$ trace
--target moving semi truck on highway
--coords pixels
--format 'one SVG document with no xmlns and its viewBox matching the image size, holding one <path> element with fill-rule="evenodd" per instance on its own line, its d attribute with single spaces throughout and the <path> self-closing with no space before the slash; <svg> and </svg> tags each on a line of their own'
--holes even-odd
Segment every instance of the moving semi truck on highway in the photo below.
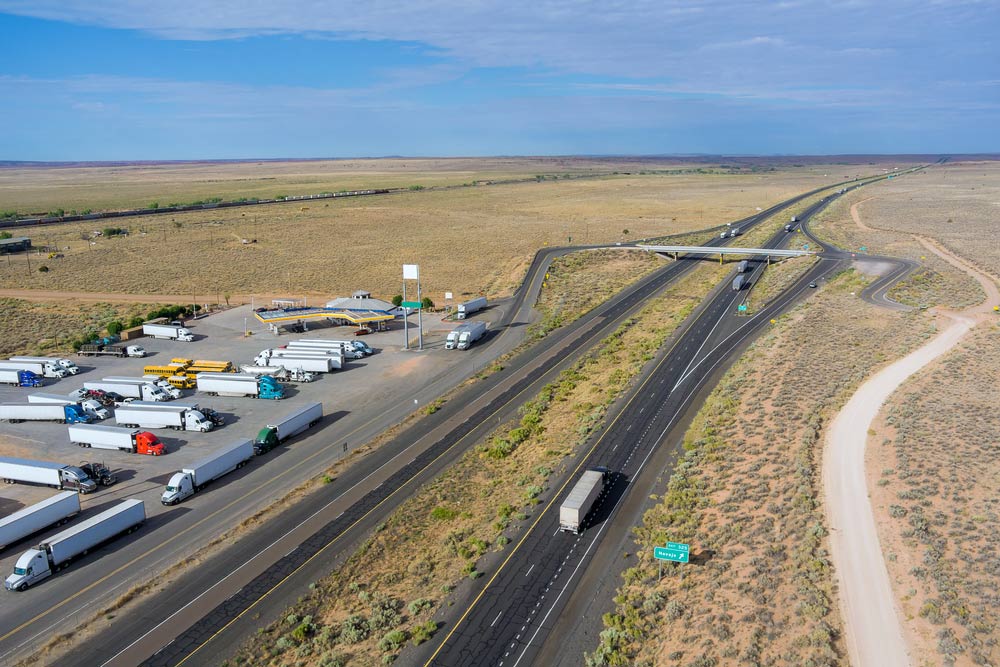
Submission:
<svg viewBox="0 0 1000 667">
<path fill-rule="evenodd" d="M 486 333 L 487 327 L 486 322 L 467 322 L 458 326 L 447 335 L 445 349 L 467 349 L 475 342 L 481 338 Z"/>
<path fill-rule="evenodd" d="M 30 371 L 41 377 L 50 378 L 64 378 L 69 374 L 67 370 L 55 362 L 49 361 L 40 362 L 32 361 L 15 361 L 7 360 L 5 361 L 0 361 L 0 370 L 25 370 Z"/>
<path fill-rule="evenodd" d="M 485 308 L 488 304 L 486 297 L 479 297 L 457 305 L 456 319 L 464 319 L 468 316 Z"/>
<path fill-rule="evenodd" d="M 141 454 L 158 456 L 165 453 L 165 447 L 155 434 L 137 429 L 98 425 L 74 425 L 68 427 L 68 434 L 71 443 L 83 447 L 102 449 L 109 449 Z"/>
<path fill-rule="evenodd" d="M 588 469 L 583 474 L 560 507 L 559 513 L 560 531 L 566 531 L 580 534 L 586 518 L 603 490 L 608 477 L 608 471 L 604 469 Z"/>
<path fill-rule="evenodd" d="M 133 428 L 169 428 L 180 430 L 207 432 L 213 428 L 213 423 L 200 411 L 184 405 L 173 405 L 152 406 L 132 403 L 120 406 L 115 411 L 115 420 L 121 426 Z"/>
<path fill-rule="evenodd" d="M 215 454 L 175 473 L 171 478 L 161 496 L 161 502 L 165 505 L 174 505 L 203 488 L 208 483 L 245 465 L 254 455 L 254 444 L 249 440 L 242 440 L 222 448 Z"/>
<path fill-rule="evenodd" d="M 191 331 L 183 326 L 179 326 L 166 324 L 147 324 L 142 324 L 143 335 L 159 339 L 176 340 L 186 342 L 193 341 L 193 335 Z"/>
<path fill-rule="evenodd" d="M 43 385 L 41 378 L 34 372 L 27 370 L 0 369 L 0 383 L 23 387 L 38 387 Z"/>
<path fill-rule="evenodd" d="M 70 489 L 86 494 L 94 491 L 97 487 L 97 483 L 78 467 L 51 462 L 10 457 L 0 457 L 0 478 L 8 483 L 24 483 L 49 486 L 58 489 Z"/>
<path fill-rule="evenodd" d="M 53 421 L 61 423 L 89 423 L 94 420 L 79 404 L 67 404 L 63 405 L 50 403 L 5 403 L 0 405 L 0 420 L 16 423 L 27 421 Z"/>
<path fill-rule="evenodd" d="M 737 264 L 736 271 L 741 274 L 746 272 L 750 269 L 750 264 L 748 260 L 742 260 Z"/>
<path fill-rule="evenodd" d="M 200 373 L 197 377 L 197 389 L 210 395 L 260 398 L 261 399 L 284 399 L 284 388 L 272 377 L 247 374 L 217 373 Z"/>
<path fill-rule="evenodd" d="M 15 356 L 10 358 L 10 361 L 17 362 L 52 363 L 64 369 L 69 375 L 75 375 L 79 373 L 79 369 L 77 365 L 70 360 L 65 358 L 47 357 Z"/>
<path fill-rule="evenodd" d="M 79 495 L 73 491 L 64 491 L 38 503 L 32 505 L 0 519 L 0 551 L 28 536 L 54 525 L 64 523 L 80 512 L 80 504 Z"/>
<path fill-rule="evenodd" d="M 749 286 L 750 282 L 748 276 L 742 274 L 735 277 L 732 283 L 732 289 L 735 291 L 739 291 Z"/>
<path fill-rule="evenodd" d="M 264 454 L 288 439 L 310 428 L 319 422 L 323 418 L 322 403 L 312 403 L 288 415 L 279 421 L 268 424 L 260 430 L 254 444 L 255 454 Z"/>
<path fill-rule="evenodd" d="M 128 499 L 101 513 L 44 540 L 36 547 L 27 551 L 18 558 L 13 573 L 4 580 L 7 590 L 22 591 L 67 565 L 73 559 L 88 552 L 97 546 L 119 535 L 132 532 L 144 523 L 146 517 L 143 500 Z"/>
</svg>

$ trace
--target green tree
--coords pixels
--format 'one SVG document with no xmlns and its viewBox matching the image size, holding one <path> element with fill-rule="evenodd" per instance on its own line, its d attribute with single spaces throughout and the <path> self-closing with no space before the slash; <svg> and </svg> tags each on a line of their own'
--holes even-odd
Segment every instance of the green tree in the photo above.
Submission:
<svg viewBox="0 0 1000 667">
<path fill-rule="evenodd" d="M 124 327 L 123 323 L 116 320 L 108 323 L 107 328 L 109 335 L 116 335 L 120 334 Z"/>
<path fill-rule="evenodd" d="M 425 309 L 434 309 L 434 302 L 428 297 L 424 297 L 421 302 L 422 308 Z"/>
<path fill-rule="evenodd" d="M 392 297 L 391 301 L 394 306 L 399 307 L 402 303 L 403 299 L 402 295 L 397 294 Z"/>
</svg>

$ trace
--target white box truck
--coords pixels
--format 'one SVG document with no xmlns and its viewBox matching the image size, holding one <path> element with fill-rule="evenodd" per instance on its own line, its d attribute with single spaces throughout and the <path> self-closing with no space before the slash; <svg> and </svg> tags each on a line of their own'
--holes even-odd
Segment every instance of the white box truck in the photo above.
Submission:
<svg viewBox="0 0 1000 667">
<path fill-rule="evenodd" d="M 488 304 L 486 297 L 479 297 L 463 303 L 457 306 L 456 319 L 465 319 L 467 316 L 485 308 Z"/>
<path fill-rule="evenodd" d="M 79 373 L 79 368 L 74 362 L 66 358 L 44 357 L 18 356 L 10 357 L 10 361 L 19 362 L 52 363 L 66 370 L 68 375 L 75 375 Z"/>
<path fill-rule="evenodd" d="M 5 581 L 6 590 L 22 591 L 67 565 L 72 559 L 89 552 L 99 545 L 122 534 L 132 532 L 144 523 L 146 517 L 143 500 L 128 499 L 101 513 L 44 540 L 36 547 L 23 553 L 15 563 L 14 571 Z"/>
<path fill-rule="evenodd" d="M 54 362 L 50 361 L 41 362 L 33 361 L 16 361 L 6 360 L 0 362 L 0 369 L 13 370 L 26 370 L 34 372 L 37 376 L 48 378 L 64 378 L 69 374 L 66 369 Z"/>
<path fill-rule="evenodd" d="M 80 512 L 80 506 L 79 495 L 72 491 L 64 491 L 38 503 L 32 505 L 0 519 L 0 551 L 17 542 L 37 532 L 55 525 L 64 523 Z"/>
<path fill-rule="evenodd" d="M 175 340 L 189 342 L 193 340 L 193 335 L 191 331 L 183 326 L 160 324 L 151 324 L 147 323 L 142 325 L 144 335 L 152 338 Z"/>
<path fill-rule="evenodd" d="M 103 381 L 85 382 L 83 386 L 85 390 L 92 390 L 117 393 L 124 397 L 148 401 L 166 401 L 170 399 L 161 388 L 149 382 L 140 380 L 132 381 L 112 380 L 106 377 Z"/>
<path fill-rule="evenodd" d="M 165 446 L 153 433 L 136 429 L 99 425 L 74 425 L 68 427 L 68 435 L 71 443 L 82 447 L 113 450 L 157 456 L 165 453 Z"/>
<path fill-rule="evenodd" d="M 36 393 L 28 395 L 27 399 L 29 403 L 55 404 L 58 405 L 78 405 L 83 409 L 85 413 L 97 419 L 103 420 L 109 418 L 111 414 L 107 409 L 97 401 L 92 399 L 86 399 L 81 401 L 72 396 L 55 394 L 41 393 Z"/>
<path fill-rule="evenodd" d="M 208 483 L 245 465 L 254 455 L 254 446 L 250 440 L 242 440 L 221 449 L 215 454 L 175 473 L 169 481 L 161 496 L 161 502 L 165 505 L 174 505 L 203 488 Z"/>
<path fill-rule="evenodd" d="M 10 457 L 0 457 L 0 478 L 7 483 L 25 483 L 49 486 L 58 489 L 70 489 L 86 494 L 94 491 L 97 487 L 97 483 L 78 467 L 51 462 Z"/>
<path fill-rule="evenodd" d="M 171 428 L 177 430 L 199 431 L 206 432 L 212 429 L 213 425 L 202 412 L 183 406 L 171 406 L 167 405 L 153 407 L 133 404 L 121 405 L 115 409 L 115 421 L 121 426 L 135 428 Z"/>
<path fill-rule="evenodd" d="M 322 403 L 311 403 L 297 410 L 278 421 L 268 424 L 261 429 L 254 444 L 255 453 L 259 455 L 267 452 L 286 440 L 304 431 L 318 423 L 323 417 Z"/>
<path fill-rule="evenodd" d="M 579 534 L 582 530 L 585 519 L 603 490 L 608 474 L 606 470 L 591 469 L 585 471 L 560 507 L 559 513 L 560 531 L 567 531 Z"/>
</svg>

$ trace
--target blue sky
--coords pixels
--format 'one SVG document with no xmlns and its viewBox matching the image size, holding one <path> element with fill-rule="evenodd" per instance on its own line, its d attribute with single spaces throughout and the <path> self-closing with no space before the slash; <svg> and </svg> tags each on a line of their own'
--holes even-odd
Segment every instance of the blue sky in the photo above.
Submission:
<svg viewBox="0 0 1000 667">
<path fill-rule="evenodd" d="M 204 159 L 208 158 L 690 153 L 775 154 L 1000 152 L 1000 3 L 986 0 L 860 1 L 645 0 L 592 2 L 557 0 L 358 2 L 229 0 L 104 0 L 0 0 L 0 160 Z"/>
</svg>

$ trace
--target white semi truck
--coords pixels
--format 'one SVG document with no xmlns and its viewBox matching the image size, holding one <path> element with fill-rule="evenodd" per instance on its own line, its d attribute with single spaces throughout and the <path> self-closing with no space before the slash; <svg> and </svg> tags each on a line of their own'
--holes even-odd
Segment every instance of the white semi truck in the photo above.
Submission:
<svg viewBox="0 0 1000 667">
<path fill-rule="evenodd" d="M 152 385 L 160 390 L 164 396 L 163 400 L 169 400 L 181 397 L 181 391 L 172 385 L 166 380 L 158 376 L 143 377 L 121 376 L 111 376 L 102 378 L 102 382 L 131 384 L 134 385 Z M 140 400 L 157 400 L 143 397 L 131 396 Z M 116 390 L 119 394 L 123 392 Z"/>
<path fill-rule="evenodd" d="M 582 530 L 585 519 L 603 490 L 608 477 L 608 471 L 601 469 L 592 469 L 585 471 L 560 507 L 559 513 L 560 531 L 567 531 L 579 534 Z"/>
<path fill-rule="evenodd" d="M 143 335 L 159 339 L 166 339 L 187 342 L 193 341 L 193 335 L 190 330 L 182 326 L 163 324 L 151 324 L 147 323 L 143 325 Z"/>
<path fill-rule="evenodd" d="M 0 457 L 0 479 L 8 483 L 24 483 L 49 486 L 58 489 L 71 489 L 85 494 L 95 491 L 97 487 L 97 483 L 78 467 L 51 462 L 10 457 Z"/>
<path fill-rule="evenodd" d="M 0 420 L 16 423 L 27 421 L 53 421 L 61 423 L 89 423 L 94 420 L 79 404 L 11 403 L 2 403 L 0 407 Z"/>
<path fill-rule="evenodd" d="M 465 319 L 467 316 L 485 308 L 488 304 L 486 297 L 479 297 L 463 303 L 457 306 L 456 319 Z"/>
<path fill-rule="evenodd" d="M 485 335 L 487 328 L 487 323 L 477 321 L 475 322 L 467 322 L 459 325 L 447 335 L 445 349 L 468 349 L 473 343 L 477 341 Z"/>
<path fill-rule="evenodd" d="M 89 552 L 99 545 L 119 535 L 132 532 L 144 523 L 146 517 L 143 500 L 128 499 L 101 513 L 44 540 L 36 547 L 27 551 L 18 558 L 13 573 L 4 580 L 7 590 L 22 591 L 67 565 L 72 559 Z"/>
<path fill-rule="evenodd" d="M 34 361 L 18 361 L 6 360 L 0 362 L 0 369 L 11 370 L 26 370 L 34 372 L 37 376 L 48 378 L 65 378 L 69 373 L 65 368 L 58 364 L 52 361 L 46 361 L 42 362 Z"/>
<path fill-rule="evenodd" d="M 83 386 L 85 390 L 119 393 L 123 397 L 149 401 L 168 401 L 168 395 L 160 388 L 150 382 L 142 381 L 129 382 L 116 380 L 112 381 L 106 379 L 101 381 L 85 382 Z"/>
<path fill-rule="evenodd" d="M 350 347 L 360 351 L 366 355 L 370 355 L 375 352 L 366 342 L 359 340 L 335 340 L 313 339 L 299 339 L 288 343 L 287 348 L 311 346 L 321 349 L 325 349 L 331 344 Z"/>
<path fill-rule="evenodd" d="M 329 341 L 318 343 L 311 341 L 291 341 L 283 348 L 277 348 L 295 352 L 304 351 L 325 352 L 331 354 L 338 355 L 351 359 L 359 359 L 365 357 L 365 351 L 361 348 L 355 346 L 354 341 Z"/>
<path fill-rule="evenodd" d="M 74 362 L 66 358 L 46 357 L 18 356 L 10 357 L 10 361 L 17 362 L 52 363 L 63 368 L 71 375 L 75 375 L 79 373 L 79 368 Z"/>
<path fill-rule="evenodd" d="M 254 455 L 254 446 L 250 440 L 242 440 L 222 448 L 213 455 L 175 473 L 169 481 L 161 496 L 161 502 L 165 505 L 174 505 L 203 488 L 208 483 L 245 465 Z"/>
<path fill-rule="evenodd" d="M 272 355 L 273 350 L 263 350 L 255 359 L 255 365 L 260 366 L 270 366 L 279 365 L 300 368 L 305 371 L 325 373 L 340 369 L 343 365 L 343 357 L 323 354 L 296 354 L 292 351 L 282 351 L 282 354 Z"/>
<path fill-rule="evenodd" d="M 79 495 L 73 491 L 64 491 L 38 503 L 32 505 L 0 519 L 0 551 L 17 542 L 37 532 L 55 525 L 64 523 L 80 512 L 80 506 Z"/>
<path fill-rule="evenodd" d="M 91 399 L 86 399 L 81 401 L 71 396 L 65 395 L 42 393 L 36 393 L 28 395 L 27 399 L 29 403 L 55 404 L 58 405 L 74 405 L 78 404 L 86 413 L 96 419 L 104 420 L 109 418 L 112 414 L 102 405 L 98 401 Z"/>
<path fill-rule="evenodd" d="M 154 406 L 137 405 L 133 404 L 120 405 L 115 411 L 115 420 L 121 426 L 135 428 L 170 428 L 178 430 L 198 431 L 206 432 L 212 429 L 213 424 L 201 411 L 181 405 L 173 406 L 168 405 Z"/>
</svg>

